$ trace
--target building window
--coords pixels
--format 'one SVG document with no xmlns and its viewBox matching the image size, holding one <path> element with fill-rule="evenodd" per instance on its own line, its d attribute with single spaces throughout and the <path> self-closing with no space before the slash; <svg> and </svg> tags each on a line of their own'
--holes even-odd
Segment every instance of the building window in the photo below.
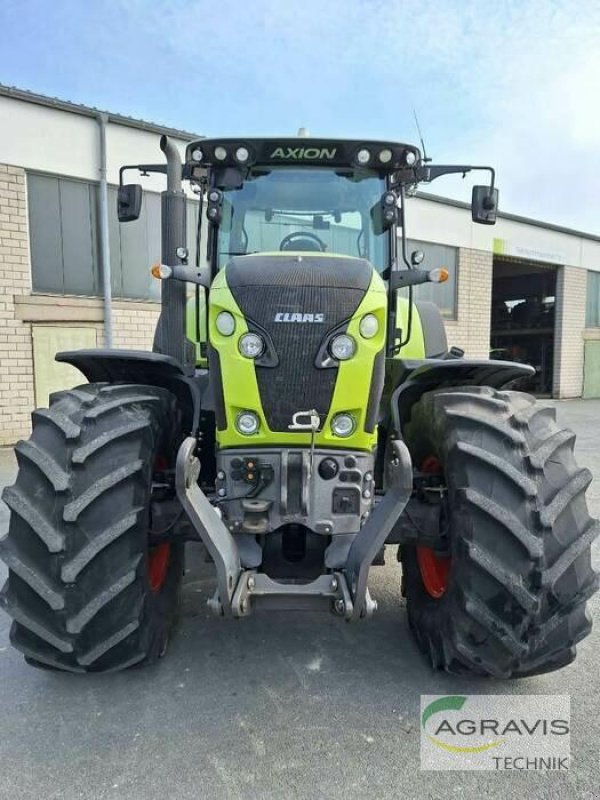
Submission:
<svg viewBox="0 0 600 800">
<path fill-rule="evenodd" d="M 588 271 L 587 282 L 586 322 L 586 327 L 600 327 L 600 272 Z"/>
<path fill-rule="evenodd" d="M 98 222 L 97 184 L 59 177 L 28 173 L 28 196 L 33 292 L 87 296 L 102 296 L 102 290 Z M 154 301 L 160 300 L 160 283 L 150 275 L 151 265 L 161 257 L 160 194 L 145 191 L 140 219 L 126 224 L 119 224 L 116 213 L 117 187 L 110 186 L 108 190 L 109 216 L 109 232 L 112 294 L 115 299 L 136 299 Z M 198 203 L 190 201 L 188 205 L 188 247 L 190 251 L 190 264 L 195 256 L 195 239 Z"/>
<path fill-rule="evenodd" d="M 423 300 L 435 302 L 444 317 L 448 319 L 456 319 L 456 302 L 458 275 L 458 251 L 455 247 L 409 239 L 407 243 L 408 258 L 414 250 L 424 251 L 425 257 L 420 268 L 429 270 L 445 266 L 449 272 L 449 279 L 444 284 L 432 283 L 426 283 L 415 286 L 413 296 L 415 300 Z"/>
<path fill-rule="evenodd" d="M 28 187 L 29 222 L 32 266 L 32 283 L 34 291 L 62 294 L 99 295 L 101 291 L 98 266 L 97 215 L 97 204 L 95 186 L 88 183 L 47 176 L 28 174 Z"/>
</svg>

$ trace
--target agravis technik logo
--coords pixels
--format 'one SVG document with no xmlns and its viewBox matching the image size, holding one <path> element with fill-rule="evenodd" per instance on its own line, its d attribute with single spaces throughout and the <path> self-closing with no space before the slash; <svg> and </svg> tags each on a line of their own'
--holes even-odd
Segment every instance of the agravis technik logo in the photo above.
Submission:
<svg viewBox="0 0 600 800">
<path fill-rule="evenodd" d="M 568 696 L 512 695 L 448 695 L 444 696 L 421 696 L 421 768 L 437 770 L 524 770 L 531 771 L 568 770 L 570 761 L 570 700 Z"/>
</svg>

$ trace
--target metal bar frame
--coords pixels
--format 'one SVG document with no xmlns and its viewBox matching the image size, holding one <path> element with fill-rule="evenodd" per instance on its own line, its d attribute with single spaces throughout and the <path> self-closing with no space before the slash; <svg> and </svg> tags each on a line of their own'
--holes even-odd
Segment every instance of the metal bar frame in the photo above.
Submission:
<svg viewBox="0 0 600 800">
<path fill-rule="evenodd" d="M 196 456 L 197 440 L 193 437 L 187 437 L 179 449 L 176 465 L 176 489 L 178 497 L 193 527 L 205 545 L 215 564 L 217 577 L 217 594 L 208 604 L 213 610 L 226 616 L 243 617 L 249 613 L 255 601 L 263 605 L 287 609 L 310 608 L 328 608 L 349 620 L 354 621 L 372 614 L 378 606 L 369 594 L 367 583 L 371 564 L 393 528 L 412 493 L 412 464 L 406 445 L 400 440 L 392 441 L 390 458 L 387 465 L 387 492 L 383 499 L 375 508 L 349 549 L 347 560 L 342 570 L 321 575 L 313 581 L 302 583 L 298 581 L 276 581 L 264 574 L 242 568 L 239 550 L 235 539 L 198 485 L 201 464 Z"/>
</svg>

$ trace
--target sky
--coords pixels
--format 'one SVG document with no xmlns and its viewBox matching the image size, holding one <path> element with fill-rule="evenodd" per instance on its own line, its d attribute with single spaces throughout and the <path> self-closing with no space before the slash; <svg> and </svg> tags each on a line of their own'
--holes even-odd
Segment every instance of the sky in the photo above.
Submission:
<svg viewBox="0 0 600 800">
<path fill-rule="evenodd" d="M 491 164 L 496 168 L 501 210 L 600 234 L 600 2 L 594 0 L 301 0 L 86 0 L 0 0 L 0 83 L 207 135 L 294 135 L 302 125 L 314 136 L 389 139 L 419 144 L 412 109 L 416 109 L 428 152 L 436 163 Z M 444 176 L 425 190 L 468 201 L 473 180 Z"/>
</svg>

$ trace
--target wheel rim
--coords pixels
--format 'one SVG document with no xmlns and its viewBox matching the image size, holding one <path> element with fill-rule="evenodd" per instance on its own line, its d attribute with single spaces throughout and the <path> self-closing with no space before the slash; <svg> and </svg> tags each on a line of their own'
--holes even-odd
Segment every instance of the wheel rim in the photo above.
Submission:
<svg viewBox="0 0 600 800">
<path fill-rule="evenodd" d="M 148 564 L 148 577 L 150 588 L 152 592 L 157 592 L 161 589 L 165 582 L 168 570 L 170 555 L 170 543 L 163 542 L 152 548 L 149 553 Z"/>
<path fill-rule="evenodd" d="M 418 563 L 422 581 L 426 591 L 432 598 L 437 599 L 441 598 L 447 590 L 451 562 L 451 558 L 439 555 L 431 548 L 423 546 L 417 546 L 416 550 Z M 430 455 L 422 461 L 421 472 L 429 474 L 441 474 L 443 470 L 439 460 L 435 455 Z"/>
</svg>

